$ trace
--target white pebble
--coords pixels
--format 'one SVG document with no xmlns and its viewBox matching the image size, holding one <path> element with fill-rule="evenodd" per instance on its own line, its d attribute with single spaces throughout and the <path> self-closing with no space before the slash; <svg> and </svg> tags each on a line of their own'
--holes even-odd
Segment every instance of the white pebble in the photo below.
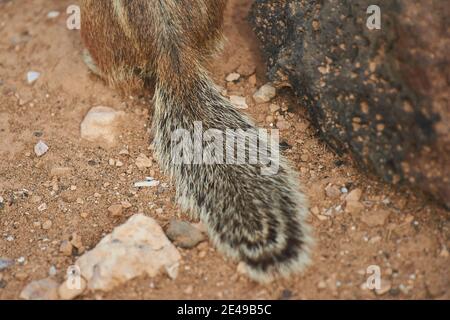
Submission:
<svg viewBox="0 0 450 320">
<path fill-rule="evenodd" d="M 156 180 L 151 180 L 153 181 L 144 181 L 136 182 L 134 185 L 134 187 L 138 188 L 145 187 L 154 187 L 159 186 L 160 182 Z"/>
<path fill-rule="evenodd" d="M 230 102 L 238 109 L 248 109 L 248 104 L 247 106 L 246 98 L 245 97 L 235 96 L 230 96 Z"/>
<path fill-rule="evenodd" d="M 43 156 L 49 149 L 49 147 L 42 141 L 40 141 L 35 145 L 34 150 L 35 154 L 39 157 Z"/>
<path fill-rule="evenodd" d="M 39 78 L 41 74 L 39 72 L 33 71 L 29 71 L 27 74 L 27 80 L 28 84 L 32 84 Z"/>
<path fill-rule="evenodd" d="M 60 12 L 56 11 L 50 11 L 49 13 L 48 11 L 47 18 L 51 19 L 56 18 L 60 15 Z"/>
</svg>

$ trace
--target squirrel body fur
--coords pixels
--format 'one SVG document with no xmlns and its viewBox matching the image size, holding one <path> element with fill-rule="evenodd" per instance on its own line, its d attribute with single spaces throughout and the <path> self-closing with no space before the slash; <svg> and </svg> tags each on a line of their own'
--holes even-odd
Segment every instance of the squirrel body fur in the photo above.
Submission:
<svg viewBox="0 0 450 320">
<path fill-rule="evenodd" d="M 161 167 L 175 182 L 178 202 L 181 207 L 203 223 L 213 244 L 227 256 L 244 262 L 248 275 L 256 281 L 267 282 L 279 276 L 286 276 L 302 270 L 309 260 L 312 241 L 310 229 L 306 221 L 308 209 L 306 197 L 300 190 L 297 176 L 284 159 L 280 159 L 278 174 L 262 176 L 259 165 L 247 164 L 174 164 L 171 153 L 172 144 L 171 135 L 174 130 L 183 129 L 194 132 L 194 122 L 201 122 L 205 130 L 212 128 L 221 130 L 232 129 L 255 129 L 255 125 L 218 92 L 206 69 L 208 58 L 217 51 L 222 39 L 223 13 L 227 0 L 82 0 L 82 38 L 88 53 L 90 67 L 110 84 L 123 90 L 145 87 L 150 82 L 155 84 L 152 125 L 156 157 Z"/>
</svg>

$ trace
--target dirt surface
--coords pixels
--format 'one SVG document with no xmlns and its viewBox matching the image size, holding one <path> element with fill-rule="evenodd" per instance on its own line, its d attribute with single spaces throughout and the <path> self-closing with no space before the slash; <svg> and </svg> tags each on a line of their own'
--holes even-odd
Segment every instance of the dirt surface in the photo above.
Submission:
<svg viewBox="0 0 450 320">
<path fill-rule="evenodd" d="M 15 259 L 14 265 L 0 272 L 0 299 L 16 299 L 27 283 L 47 277 L 52 265 L 56 270 L 55 280 L 62 281 L 66 270 L 76 259 L 76 255 L 67 257 L 60 252 L 60 243 L 75 232 L 80 236 L 86 249 L 92 248 L 107 234 L 133 214 L 141 212 L 156 219 L 164 227 L 174 217 L 186 218 L 174 203 L 174 189 L 156 165 L 142 172 L 136 167 L 135 160 L 140 153 L 152 156 L 148 126 L 152 106 L 148 98 L 122 97 L 88 72 L 80 57 L 82 49 L 79 32 L 66 29 L 66 8 L 73 2 L 52 0 L 18 1 L 0 0 L 0 196 L 5 199 L 0 208 L 0 258 Z M 228 94 L 247 96 L 248 112 L 260 126 L 269 127 L 278 122 L 291 128 L 281 130 L 281 137 L 289 148 L 284 152 L 299 172 L 312 208 L 311 221 L 317 241 L 312 265 L 301 275 L 266 285 L 256 284 L 237 272 L 236 263 L 228 261 L 206 242 L 191 250 L 179 249 L 183 259 L 178 278 L 172 281 L 166 276 L 137 278 L 108 293 L 86 293 L 81 299 L 238 299 L 325 299 L 386 298 L 391 299 L 450 298 L 449 231 L 449 215 L 444 209 L 407 190 L 392 188 L 359 172 L 349 158 L 338 158 L 318 139 L 306 116 L 306 111 L 296 104 L 289 92 L 279 92 L 274 102 L 282 108 L 273 114 L 268 104 L 255 104 L 251 97 L 258 87 L 265 83 L 264 66 L 258 56 L 256 42 L 245 19 L 251 0 L 231 0 L 227 9 L 225 31 L 228 40 L 224 52 L 213 61 L 211 71 L 218 84 L 227 88 Z M 118 144 L 111 148 L 99 147 L 80 139 L 80 124 L 89 109 L 100 104 L 126 113 Z M 379 294 L 360 288 L 368 277 L 365 270 L 371 265 L 379 265 L 382 274 L 383 290 Z M 361 204 L 365 210 L 351 214 L 345 210 L 345 191 L 362 190 Z M 134 189 L 133 183 L 150 175 L 168 184 L 168 188 Z M 127 200 L 132 206 L 119 218 L 111 217 L 107 207 Z M 51 148 L 43 157 L 37 157 L 32 149 L 40 139 Z M 51 170 L 56 167 L 70 167 L 73 171 L 58 178 L 51 177 Z M 243 75 L 237 83 L 225 83 L 226 75 L 237 70 Z M 26 75 L 30 70 L 40 72 L 42 76 L 32 85 L 28 85 Z M 60 11 L 62 15 L 52 20 L 46 16 L 52 10 Z M 110 159 L 119 160 L 123 166 L 110 165 Z M 119 154 L 123 148 L 128 148 L 129 156 Z M 44 202 L 48 209 L 38 211 Z M 256 67 L 256 76 L 250 76 Z"/>
</svg>

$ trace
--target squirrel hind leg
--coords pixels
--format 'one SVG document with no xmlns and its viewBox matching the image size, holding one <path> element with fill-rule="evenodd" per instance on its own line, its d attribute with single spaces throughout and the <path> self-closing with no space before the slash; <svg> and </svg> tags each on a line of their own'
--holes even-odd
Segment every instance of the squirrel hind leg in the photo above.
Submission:
<svg viewBox="0 0 450 320">
<path fill-rule="evenodd" d="M 111 86 L 119 90 L 125 95 L 142 92 L 142 88 L 151 88 L 154 83 L 154 79 L 152 75 L 148 75 L 139 70 L 127 66 L 117 67 L 112 67 L 106 72 L 102 71 L 93 58 L 88 49 L 84 49 L 82 55 L 83 62 L 94 75 L 104 80 Z"/>
</svg>

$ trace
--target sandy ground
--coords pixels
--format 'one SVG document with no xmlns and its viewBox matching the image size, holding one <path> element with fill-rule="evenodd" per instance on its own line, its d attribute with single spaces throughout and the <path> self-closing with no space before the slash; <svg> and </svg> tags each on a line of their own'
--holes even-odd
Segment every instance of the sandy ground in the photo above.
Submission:
<svg viewBox="0 0 450 320">
<path fill-rule="evenodd" d="M 59 250 L 61 241 L 76 232 L 89 250 L 104 236 L 134 213 L 141 212 L 156 219 L 164 227 L 175 215 L 187 220 L 174 203 L 174 187 L 136 190 L 133 183 L 151 175 L 164 182 L 169 182 L 156 165 L 143 173 L 133 164 L 140 152 L 152 157 L 149 141 L 148 125 L 152 107 L 147 98 L 123 97 L 88 72 L 80 58 L 82 48 L 78 31 L 71 31 L 66 28 L 66 9 L 73 1 L 39 0 L 0 0 L 0 195 L 5 199 L 0 211 L 0 258 L 16 259 L 16 264 L 0 273 L 0 299 L 16 299 L 25 285 L 31 281 L 45 278 L 53 265 L 56 269 L 56 279 L 62 282 L 66 268 L 75 262 L 76 256 L 66 257 Z M 266 285 L 259 285 L 238 274 L 235 263 L 226 260 L 206 242 L 191 250 L 181 250 L 182 260 L 179 277 L 173 281 L 162 275 L 155 278 L 140 277 L 108 293 L 87 293 L 81 299 L 198 299 L 334 299 L 362 299 L 385 298 L 391 299 L 450 298 L 448 248 L 450 244 L 448 212 L 411 191 L 392 188 L 359 172 L 350 158 L 339 158 L 328 149 L 311 126 L 303 108 L 297 105 L 289 92 L 280 92 L 274 102 L 283 108 L 274 115 L 267 104 L 255 104 L 251 98 L 257 87 L 265 83 L 263 63 L 257 52 L 257 45 L 245 19 L 251 0 L 232 0 L 227 10 L 225 32 L 228 39 L 224 52 L 213 61 L 211 73 L 218 84 L 228 89 L 228 93 L 246 96 L 249 104 L 248 112 L 263 128 L 284 119 L 292 126 L 281 131 L 282 138 L 290 147 L 285 153 L 299 172 L 314 213 L 310 218 L 317 242 L 312 265 L 301 275 Z M 80 139 L 80 123 L 89 109 L 98 105 L 108 106 L 126 112 L 126 122 L 116 147 L 104 149 Z M 324 190 L 330 183 L 340 189 L 344 187 L 351 191 L 359 187 L 363 192 L 361 202 L 365 207 L 365 213 L 350 214 L 343 211 L 345 194 L 329 197 Z M 384 293 L 380 294 L 360 288 L 368 277 L 366 270 L 369 265 L 378 265 L 381 269 Z M 107 211 L 108 206 L 125 200 L 133 205 L 121 218 L 112 218 Z M 49 171 L 55 167 L 73 167 L 72 174 L 54 180 Z M 237 70 L 242 74 L 252 74 L 256 67 L 256 76 L 243 76 L 236 84 L 227 84 L 224 77 Z M 37 158 L 32 148 L 41 139 L 51 148 L 45 156 Z M 27 84 L 26 75 L 29 70 L 41 72 L 41 77 L 32 85 Z M 369 216 L 379 217 L 381 211 L 384 217 L 378 225 L 368 224 Z M 47 19 L 47 12 L 59 10 L 62 14 L 54 19 Z M 109 159 L 121 160 L 123 167 L 109 165 Z M 118 155 L 123 148 L 128 148 L 130 156 Z M 48 208 L 42 212 L 37 209 L 44 202 Z M 52 221 L 50 228 L 43 229 L 44 222 Z"/>
</svg>

